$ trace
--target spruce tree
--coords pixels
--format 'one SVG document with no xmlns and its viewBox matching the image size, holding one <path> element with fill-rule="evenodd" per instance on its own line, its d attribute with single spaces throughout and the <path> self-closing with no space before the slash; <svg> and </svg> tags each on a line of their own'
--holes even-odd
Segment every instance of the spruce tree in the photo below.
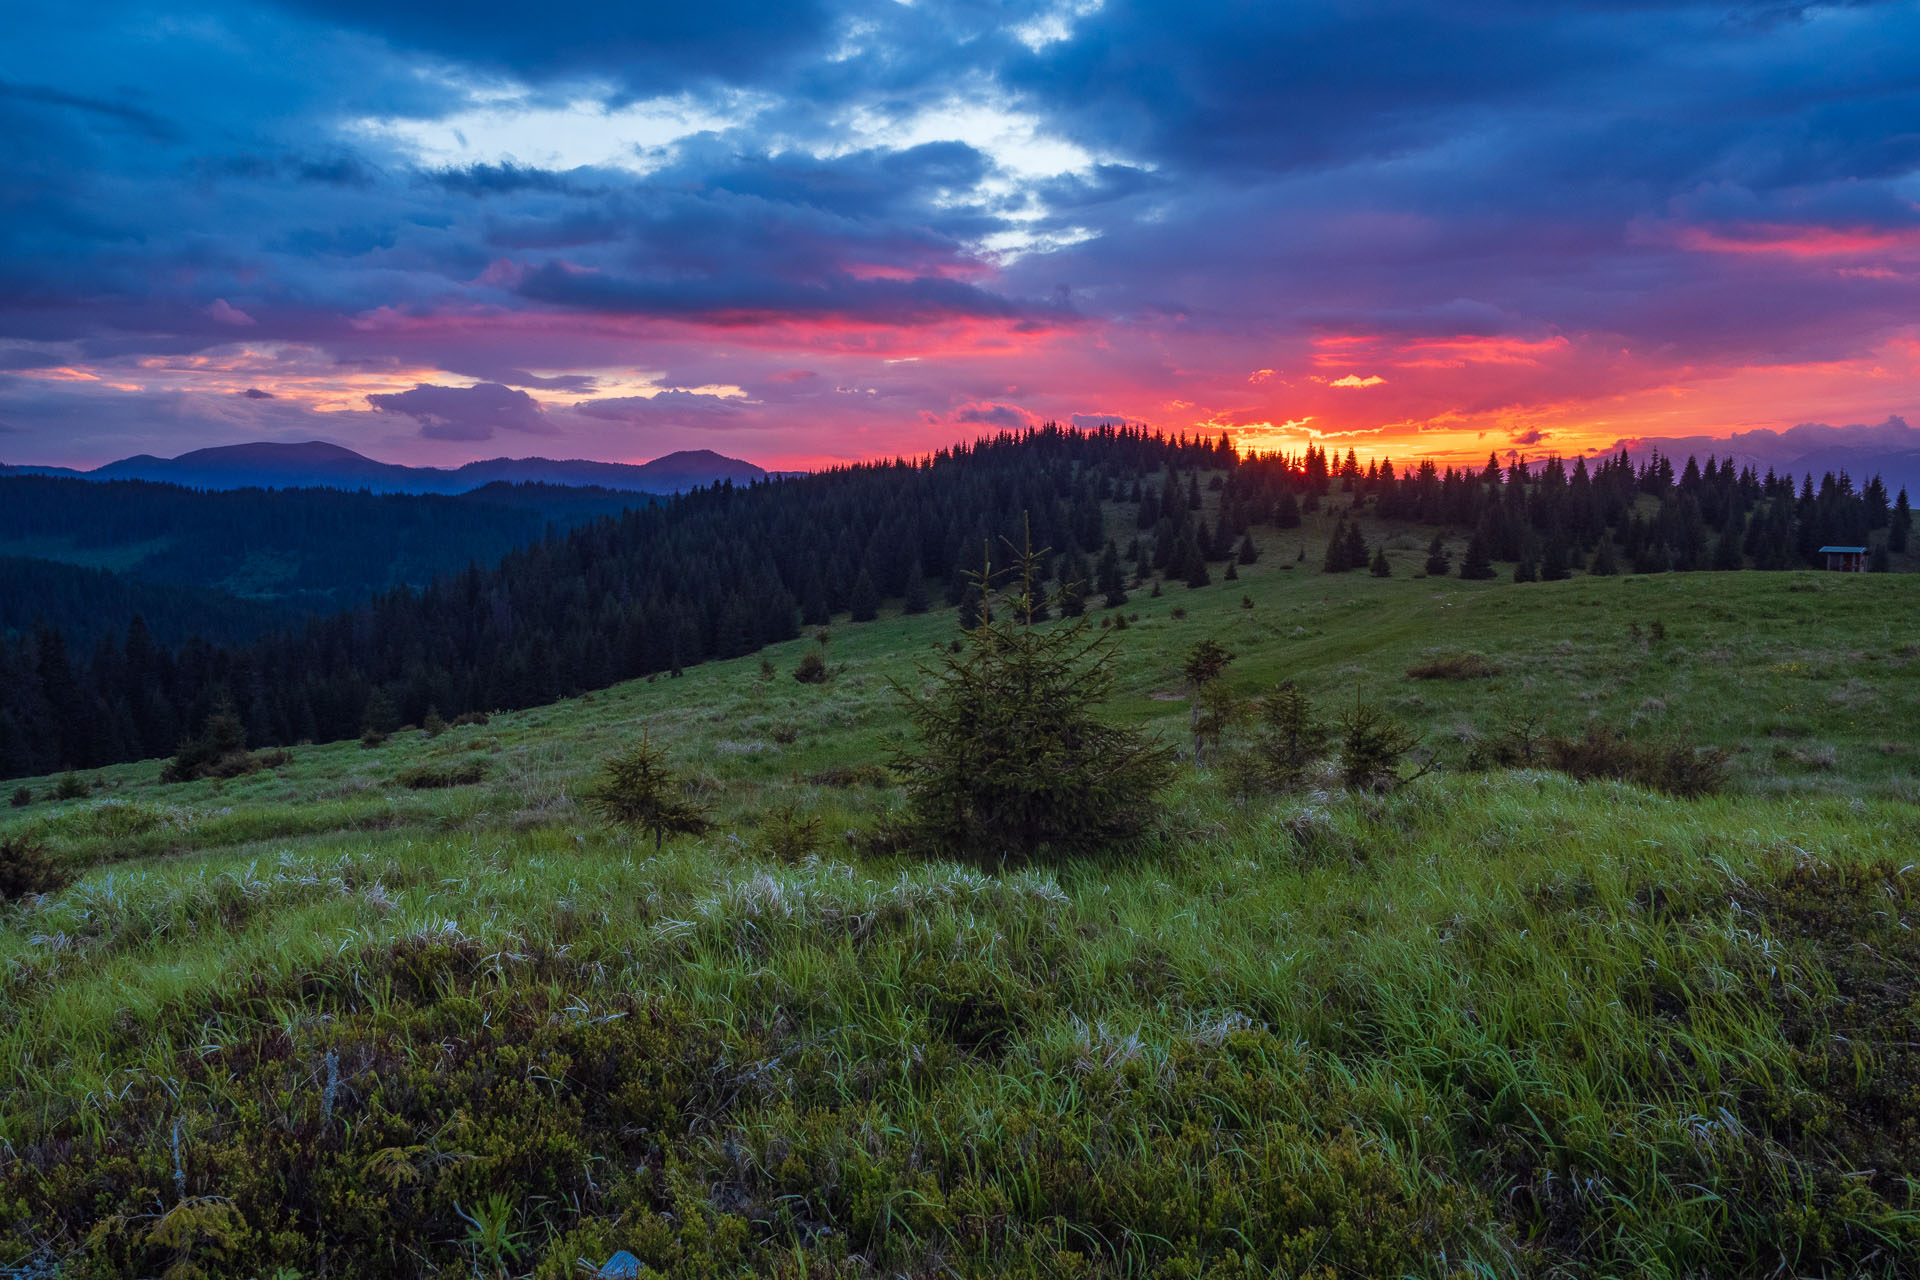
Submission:
<svg viewBox="0 0 1920 1280">
<path fill-rule="evenodd" d="M 1013 600 L 1027 606 L 970 630 L 960 653 L 943 654 L 936 666 L 920 668 L 929 688 L 893 683 L 916 738 L 897 747 L 891 764 L 905 778 L 908 800 L 902 829 L 913 843 L 931 853 L 993 861 L 1101 849 L 1140 834 L 1155 817 L 1155 799 L 1175 772 L 1173 754 L 1135 729 L 1108 724 L 1096 714 L 1113 685 L 1113 640 L 1080 619 L 1042 630 L 1017 619 L 1032 614 L 1038 557 L 1029 544 L 1018 556 Z M 992 588 L 993 576 L 984 568 L 974 579 L 983 593 Z"/>
<path fill-rule="evenodd" d="M 370 693 L 363 712 L 361 726 L 363 735 L 383 739 L 398 728 L 399 717 L 394 705 L 383 688 L 376 686 Z"/>
<path fill-rule="evenodd" d="M 1441 536 L 1436 532 L 1429 545 L 1425 565 L 1425 571 L 1431 577 L 1446 577 L 1451 569 L 1450 559 L 1444 548 Z"/>
<path fill-rule="evenodd" d="M 1392 572 L 1391 565 L 1386 555 L 1383 543 L 1375 552 L 1370 565 L 1371 575 L 1377 578 L 1383 578 L 1390 577 Z"/>
<path fill-rule="evenodd" d="M 1270 788 L 1284 791 L 1298 789 L 1305 781 L 1308 770 L 1326 755 L 1330 737 L 1329 726 L 1317 715 L 1309 699 L 1294 681 L 1285 681 L 1256 703 L 1257 720 L 1247 752 L 1237 760 L 1232 772 L 1239 775 L 1240 789 Z"/>
<path fill-rule="evenodd" d="M 1115 546 L 1112 541 L 1108 541 L 1099 562 L 1096 586 L 1103 596 L 1105 605 L 1111 609 L 1127 603 L 1124 578 Z"/>
<path fill-rule="evenodd" d="M 871 576 L 863 566 L 856 578 L 849 601 L 851 620 L 855 622 L 873 621 L 877 616 L 880 600 Z"/>
<path fill-rule="evenodd" d="M 1191 589 L 1206 587 L 1212 582 L 1204 555 L 1193 541 L 1187 540 L 1177 555 L 1184 567 L 1182 571 L 1186 585 Z"/>
<path fill-rule="evenodd" d="M 1540 562 L 1539 573 L 1540 581 L 1558 581 L 1570 578 L 1571 572 L 1568 562 L 1568 547 L 1564 537 L 1557 529 L 1549 536 Z"/>
<path fill-rule="evenodd" d="M 1611 535 L 1604 535 L 1588 565 L 1589 576 L 1612 576 L 1618 573 L 1617 555 Z"/>
<path fill-rule="evenodd" d="M 1889 521 L 1889 549 L 1896 553 L 1904 553 L 1907 549 L 1913 522 L 1912 512 L 1907 489 L 1903 486 L 1899 491 Z"/>
<path fill-rule="evenodd" d="M 1464 580 L 1486 580 L 1495 577 L 1495 569 L 1491 559 L 1485 538 L 1477 531 L 1470 538 L 1459 569 L 1459 577 Z"/>
<path fill-rule="evenodd" d="M 1735 529 L 1736 521 L 1730 520 L 1716 540 L 1712 568 L 1719 571 L 1737 571 L 1743 569 L 1745 562 L 1742 550 L 1742 539 Z"/>
<path fill-rule="evenodd" d="M 584 795 L 587 806 L 609 824 L 646 831 L 654 835 L 656 851 L 661 848 L 665 834 L 700 834 L 710 828 L 704 807 L 689 798 L 685 782 L 668 766 L 664 754 L 643 735 L 641 740 L 603 762 L 598 777 Z"/>
<path fill-rule="evenodd" d="M 1357 520 L 1347 525 L 1346 544 L 1343 558 L 1346 569 L 1356 569 L 1369 564 L 1369 559 L 1366 543 Z"/>
<path fill-rule="evenodd" d="M 1240 565 L 1249 566 L 1257 561 L 1259 552 L 1249 532 L 1242 535 L 1239 544 L 1237 554 L 1237 560 Z"/>
<path fill-rule="evenodd" d="M 911 567 L 904 587 L 903 610 L 906 614 L 913 615 L 927 612 L 930 606 L 930 602 L 921 562 L 916 558 Z"/>
<path fill-rule="evenodd" d="M 1323 571 L 1329 573 L 1342 573 L 1354 567 L 1348 559 L 1346 532 L 1344 517 L 1338 517 L 1330 538 L 1323 562 Z"/>
<path fill-rule="evenodd" d="M 1190 723 L 1194 741 L 1193 759 L 1196 764 L 1202 764 L 1206 744 L 1217 739 L 1231 715 L 1229 703 L 1210 700 L 1209 690 L 1236 656 L 1210 637 L 1196 643 L 1182 663 L 1182 674 L 1194 691 L 1190 706 Z"/>
</svg>

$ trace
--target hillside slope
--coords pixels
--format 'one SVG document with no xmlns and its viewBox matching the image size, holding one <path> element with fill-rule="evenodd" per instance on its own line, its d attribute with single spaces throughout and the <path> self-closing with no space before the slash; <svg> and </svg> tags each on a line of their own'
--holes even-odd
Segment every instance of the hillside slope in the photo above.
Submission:
<svg viewBox="0 0 1920 1280">
<path fill-rule="evenodd" d="M 1920 1260 L 1920 1226 L 1905 1192 L 1920 1131 L 1915 888 L 1904 868 L 1920 836 L 1912 577 L 1726 573 L 1517 585 L 1413 577 L 1424 550 L 1396 550 L 1390 579 L 1312 572 L 1286 555 L 1298 535 L 1255 531 L 1268 552 L 1234 582 L 1134 595 L 1118 644 L 1116 713 L 1181 740 L 1188 718 L 1179 659 L 1203 635 L 1238 652 L 1228 678 L 1247 690 L 1294 677 L 1331 710 L 1361 692 L 1419 725 L 1448 767 L 1384 798 L 1327 790 L 1235 802 L 1212 773 L 1189 770 L 1166 798 L 1164 832 L 1121 859 L 995 871 L 866 852 L 860 836 L 898 797 L 876 765 L 900 720 L 890 683 L 956 634 L 953 610 L 832 628 L 826 685 L 788 677 L 816 638 L 428 736 L 296 748 L 286 765 L 232 781 L 160 786 L 155 762 L 100 769 L 93 798 L 6 812 L 0 833 L 34 833 L 59 859 L 96 868 L 65 894 L 0 910 L 1 1051 L 14 1083 L 0 1112 L 0 1260 L 84 1256 L 97 1273 L 152 1272 L 185 1258 L 207 1273 L 571 1274 L 624 1248 L 662 1274 L 917 1274 L 1904 1274 Z M 1521 702 L 1570 731 L 1589 718 L 1730 749 L 1734 791 L 1693 801 L 1536 771 L 1468 772 L 1462 739 Z M 645 733 L 695 778 L 719 825 L 661 853 L 588 820 L 576 799 L 599 758 Z M 1499 673 L 1465 681 L 1410 679 L 1406 668 L 1472 651 Z"/>
</svg>

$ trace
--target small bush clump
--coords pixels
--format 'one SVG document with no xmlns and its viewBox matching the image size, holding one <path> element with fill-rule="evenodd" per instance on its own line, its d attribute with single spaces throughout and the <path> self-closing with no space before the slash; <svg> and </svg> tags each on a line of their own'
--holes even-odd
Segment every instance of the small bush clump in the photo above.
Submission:
<svg viewBox="0 0 1920 1280">
<path fill-rule="evenodd" d="M 1675 742 L 1652 744 L 1635 743 L 1605 724 L 1592 724 L 1576 739 L 1556 736 L 1545 739 L 1544 746 L 1548 766 L 1582 781 L 1603 778 L 1623 780 L 1684 798 L 1718 792 L 1726 782 L 1727 753 L 1717 748 L 1698 748 Z"/>
<path fill-rule="evenodd" d="M 11 807 L 22 808 L 29 806 L 34 801 L 31 789 L 23 785 L 15 789 L 10 798 Z"/>
<path fill-rule="evenodd" d="M 1484 655 L 1474 652 L 1438 656 L 1408 668 L 1406 673 L 1409 678 L 1423 680 L 1443 680 L 1460 681 L 1495 677 L 1501 669 Z"/>
<path fill-rule="evenodd" d="M 892 779 L 886 768 L 874 765 L 831 768 L 808 776 L 806 780 L 810 785 L 846 789 L 857 787 L 883 787 L 891 785 Z"/>
<path fill-rule="evenodd" d="M 448 722 L 448 727 L 484 726 L 488 724 L 490 719 L 487 713 L 479 711 L 470 711 L 458 715 Z"/>
<path fill-rule="evenodd" d="M 71 873 L 51 860 L 40 843 L 29 835 L 0 836 L 0 903 L 32 895 L 56 892 L 71 882 L 73 878 Z"/>
<path fill-rule="evenodd" d="M 471 759 L 457 762 L 415 765 L 402 770 L 395 778 L 396 784 L 415 790 L 448 788 L 478 783 L 486 777 L 489 770 L 489 763 L 481 759 Z"/>
<path fill-rule="evenodd" d="M 260 753 L 247 752 L 244 728 L 230 703 L 221 701 L 210 712 L 200 734 L 183 742 L 172 760 L 162 770 L 161 781 L 167 783 L 198 781 L 212 778 L 229 779 L 247 775 L 286 763 L 291 755 L 281 749 Z"/>
<path fill-rule="evenodd" d="M 53 793 L 55 800 L 66 800 L 83 798 L 91 793 L 91 784 L 76 772 L 68 771 L 57 779 Z"/>
<path fill-rule="evenodd" d="M 827 680 L 829 673 L 826 661 L 819 651 L 809 651 L 802 656 L 792 673 L 794 680 L 804 684 L 822 684 Z"/>
</svg>

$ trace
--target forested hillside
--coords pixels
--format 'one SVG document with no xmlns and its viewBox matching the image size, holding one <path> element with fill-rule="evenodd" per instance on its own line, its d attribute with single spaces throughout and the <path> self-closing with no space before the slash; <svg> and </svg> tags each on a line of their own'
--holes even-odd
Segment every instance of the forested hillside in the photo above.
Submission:
<svg viewBox="0 0 1920 1280">
<path fill-rule="evenodd" d="M 221 700 L 231 700 L 255 746 L 356 736 L 373 721 L 527 706 L 639 676 L 752 652 L 841 613 L 866 621 L 889 599 L 917 612 L 937 590 L 960 603 L 956 572 L 1026 536 L 1056 552 L 1046 574 L 1110 598 L 1156 574 L 1197 588 L 1259 551 L 1249 530 L 1298 528 L 1307 515 L 1337 518 L 1312 567 L 1348 572 L 1374 563 L 1380 524 L 1434 535 L 1427 572 L 1491 578 L 1502 561 L 1520 582 L 1594 572 L 1807 567 L 1826 542 L 1872 546 L 1875 568 L 1906 567 L 1912 515 L 1907 495 L 1829 475 L 1818 482 L 1669 460 L 1487 465 L 1485 471 L 1360 465 L 1319 451 L 1241 460 L 1228 444 L 1113 428 L 1089 434 L 1049 428 L 959 447 L 916 462 L 879 463 L 739 487 L 723 485 L 548 537 L 487 568 L 470 567 L 418 590 L 409 587 L 242 647 L 154 646 L 148 631 L 81 656 L 51 630 L 11 641 L 0 654 L 0 775 L 165 754 Z M 389 527 L 452 554 L 446 530 L 424 520 Z M 347 509 L 315 505 L 342 533 L 351 542 Z M 129 515 L 119 536 L 134 539 L 155 528 Z M 1449 535 L 1467 539 L 1457 562 L 1441 543 Z M 276 495 L 239 495 L 236 500 L 270 506 Z"/>
</svg>

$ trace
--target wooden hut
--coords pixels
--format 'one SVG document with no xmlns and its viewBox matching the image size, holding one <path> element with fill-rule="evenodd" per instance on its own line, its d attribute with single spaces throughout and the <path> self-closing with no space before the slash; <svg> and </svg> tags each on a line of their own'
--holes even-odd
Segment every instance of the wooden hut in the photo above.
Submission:
<svg viewBox="0 0 1920 1280">
<path fill-rule="evenodd" d="M 1826 568 L 1830 571 L 1855 572 L 1864 572 L 1867 568 L 1867 548 L 1863 546 L 1845 546 L 1831 545 L 1819 547 L 1819 553 L 1826 557 Z"/>
</svg>

